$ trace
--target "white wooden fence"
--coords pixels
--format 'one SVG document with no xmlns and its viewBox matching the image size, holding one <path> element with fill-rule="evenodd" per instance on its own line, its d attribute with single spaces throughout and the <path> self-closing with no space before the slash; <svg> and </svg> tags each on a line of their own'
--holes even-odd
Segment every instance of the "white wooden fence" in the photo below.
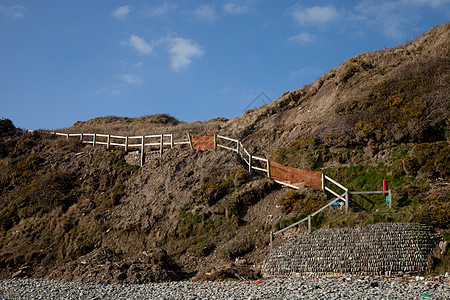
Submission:
<svg viewBox="0 0 450 300">
<path fill-rule="evenodd" d="M 268 159 L 252 155 L 246 150 L 241 141 L 227 137 L 219 135 L 215 135 L 216 144 L 218 148 L 222 148 L 228 150 L 233 151 L 240 155 L 245 162 L 248 166 L 248 171 L 250 172 L 253 170 L 261 171 L 266 173 L 269 178 L 270 176 L 270 163 Z M 223 141 L 223 144 L 218 143 Z"/>
<path fill-rule="evenodd" d="M 318 214 L 328 207 L 332 205 L 337 201 L 342 201 L 345 206 L 345 213 L 349 212 L 348 211 L 348 206 L 350 199 L 350 195 L 375 194 L 388 193 L 389 197 L 388 207 L 391 208 L 392 198 L 392 190 L 384 191 L 349 191 L 346 187 L 335 181 L 329 177 L 323 174 L 322 177 L 322 191 L 330 193 L 336 197 L 331 201 L 313 213 L 312 213 L 303 219 L 292 224 L 276 232 L 270 232 L 270 253 L 272 250 L 273 238 L 277 235 L 298 225 L 304 222 L 308 221 L 308 233 L 311 233 L 312 230 L 311 225 L 311 218 Z M 336 192 L 329 186 L 326 185 L 327 181 L 332 183 L 337 187 L 344 191 L 344 193 L 340 195 Z"/>
<path fill-rule="evenodd" d="M 143 165 L 144 159 L 145 147 L 153 147 L 153 151 L 158 151 L 161 156 L 166 145 L 172 148 L 176 145 L 188 145 L 193 149 L 191 134 L 187 132 L 187 140 L 175 142 L 172 134 L 165 134 L 134 136 L 121 136 L 101 134 L 67 133 L 49 132 L 52 134 L 68 138 L 73 137 L 79 137 L 82 143 L 92 144 L 93 146 L 100 145 L 106 145 L 108 150 L 113 146 L 124 147 L 126 152 L 131 148 L 138 148 L 141 152 L 141 159 L 140 164 Z M 344 186 L 322 173 L 322 190 L 336 196 L 333 200 L 305 218 L 274 233 L 270 232 L 270 251 L 272 251 L 272 243 L 275 236 L 304 222 L 308 221 L 308 233 L 311 233 L 311 218 L 323 211 L 337 201 L 345 204 L 345 213 L 347 213 L 350 199 L 350 194 L 362 194 L 389 193 L 389 201 L 388 205 L 391 209 L 392 197 L 391 190 L 385 191 L 372 191 L 360 192 L 350 191 Z M 244 160 L 248 167 L 249 173 L 253 170 L 264 172 L 270 178 L 271 176 L 269 159 L 252 155 L 243 145 L 240 140 L 214 134 L 214 149 L 220 148 L 235 152 Z M 278 183 L 291 188 L 298 189 L 300 187 L 278 180 L 274 180 Z M 338 187 L 341 191 L 337 192 L 331 188 Z M 328 181 L 332 185 L 327 185 Z"/>
<path fill-rule="evenodd" d="M 173 134 L 165 134 L 134 136 L 123 136 L 104 134 L 80 133 L 70 133 L 48 132 L 54 135 L 66 137 L 68 139 L 71 137 L 78 137 L 82 143 L 91 144 L 94 146 L 99 145 L 105 145 L 109 149 L 113 146 L 120 147 L 124 147 L 125 151 L 128 151 L 132 148 L 141 150 L 141 166 L 143 165 L 144 159 L 145 147 L 153 147 L 153 151 L 159 151 L 161 156 L 166 146 L 170 146 L 171 149 L 176 145 L 188 145 L 193 149 L 191 135 L 187 132 L 187 140 L 181 141 L 174 141 Z M 214 148 L 221 148 L 238 153 L 248 166 L 249 173 L 253 170 L 264 172 L 270 178 L 270 161 L 266 158 L 255 156 L 248 152 L 239 140 L 219 135 L 214 135 Z M 289 186 L 288 184 L 281 182 L 279 183 Z"/>
</svg>

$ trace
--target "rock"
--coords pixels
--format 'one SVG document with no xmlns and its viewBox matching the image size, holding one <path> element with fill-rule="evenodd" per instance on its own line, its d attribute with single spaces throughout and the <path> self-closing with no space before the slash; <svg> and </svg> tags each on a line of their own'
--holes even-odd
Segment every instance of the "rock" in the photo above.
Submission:
<svg viewBox="0 0 450 300">
<path fill-rule="evenodd" d="M 443 255 L 445 255 L 447 253 L 448 247 L 448 241 L 442 241 L 439 243 L 439 247 L 441 250 L 440 254 Z"/>
<path fill-rule="evenodd" d="M 22 278 L 26 276 L 25 272 L 24 272 L 21 270 L 18 271 L 12 274 L 12 278 Z"/>
<path fill-rule="evenodd" d="M 141 162 L 141 155 L 139 151 L 131 151 L 133 152 L 128 152 L 126 156 L 125 157 L 125 161 L 130 165 L 135 165 L 140 166 Z"/>
<path fill-rule="evenodd" d="M 247 264 L 247 260 L 244 258 L 236 258 L 235 260 L 235 264 L 238 266 L 246 265 Z"/>
</svg>

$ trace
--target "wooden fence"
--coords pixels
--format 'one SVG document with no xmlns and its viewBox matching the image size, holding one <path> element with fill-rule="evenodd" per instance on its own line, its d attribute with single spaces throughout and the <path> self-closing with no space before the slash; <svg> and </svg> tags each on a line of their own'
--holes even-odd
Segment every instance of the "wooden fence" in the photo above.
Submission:
<svg viewBox="0 0 450 300">
<path fill-rule="evenodd" d="M 268 177 L 273 179 L 280 184 L 296 189 L 299 189 L 302 185 L 322 189 L 340 197 L 344 202 L 346 198 L 338 195 L 329 188 L 325 186 L 326 180 L 322 172 L 303 170 L 284 166 L 266 158 L 253 155 L 249 152 L 239 140 L 220 135 L 192 135 L 187 132 L 187 140 L 181 141 L 174 141 L 173 134 L 165 134 L 134 136 L 122 136 L 102 134 L 76 133 L 65 133 L 51 132 L 52 134 L 68 138 L 75 137 L 79 138 L 82 143 L 92 144 L 93 146 L 100 145 L 104 145 L 109 149 L 112 147 L 123 147 L 126 152 L 133 148 L 141 151 L 141 167 L 144 163 L 145 148 L 150 146 L 150 151 L 157 151 L 161 156 L 167 147 L 173 148 L 176 145 L 189 145 L 191 149 L 202 150 L 216 149 L 220 148 L 235 152 L 240 156 L 247 165 L 249 172 L 256 171 L 264 172 Z M 333 180 L 329 179 L 332 182 L 336 184 Z"/>
<path fill-rule="evenodd" d="M 150 147 L 150 150 L 157 151 L 162 155 L 165 149 L 169 147 L 172 148 L 176 145 L 189 145 L 191 149 L 202 150 L 216 149 L 220 148 L 235 152 L 247 163 L 249 173 L 254 170 L 264 172 L 270 178 L 283 185 L 297 189 L 303 185 L 318 188 L 323 186 L 323 177 L 321 172 L 303 170 L 287 167 L 270 160 L 266 158 L 253 155 L 247 150 L 239 140 L 220 135 L 215 135 L 211 136 L 205 135 L 192 135 L 187 132 L 187 140 L 175 142 L 172 134 L 165 134 L 134 136 L 124 136 L 101 134 L 79 133 L 65 133 L 51 132 L 52 134 L 68 138 L 75 137 L 79 138 L 82 143 L 92 144 L 93 146 L 100 145 L 104 145 L 109 149 L 112 147 L 123 147 L 126 152 L 133 148 L 141 151 L 141 166 L 143 165 L 145 152 L 146 147 Z M 273 168 L 274 174 L 271 171 Z"/>
<path fill-rule="evenodd" d="M 270 176 L 270 164 L 268 159 L 266 158 L 255 156 L 249 153 L 245 148 L 242 143 L 238 140 L 219 135 L 216 135 L 216 143 L 217 147 L 236 152 L 245 162 L 248 166 L 248 171 L 252 173 L 252 170 L 260 171 L 266 173 L 269 178 Z"/>
<path fill-rule="evenodd" d="M 137 136 L 121 136 L 101 134 L 92 134 L 76 133 L 77 134 L 50 132 L 55 135 L 64 136 L 68 139 L 71 137 L 78 137 L 82 143 L 92 144 L 93 146 L 100 145 L 106 145 L 107 149 L 113 146 L 122 147 L 127 151 L 132 148 L 141 150 L 141 167 L 144 163 L 144 159 L 145 147 L 149 147 L 154 151 L 158 151 L 161 156 L 165 148 L 169 147 L 172 148 L 176 145 L 189 145 L 191 149 L 200 150 L 207 150 L 220 148 L 235 152 L 247 163 L 249 173 L 256 170 L 264 173 L 278 183 L 291 188 L 299 189 L 302 185 L 320 189 L 336 197 L 333 200 L 305 218 L 274 233 L 270 232 L 270 248 L 272 252 L 272 239 L 277 235 L 304 222 L 308 221 L 308 232 L 311 233 L 311 218 L 323 211 L 334 203 L 339 202 L 345 204 L 345 211 L 347 214 L 350 198 L 350 194 L 389 193 L 389 200 L 388 205 L 391 209 L 392 198 L 391 197 L 391 190 L 385 191 L 351 192 L 344 186 L 319 171 L 312 171 L 293 168 L 285 166 L 265 158 L 252 155 L 243 145 L 241 141 L 220 135 L 192 135 L 187 132 L 187 140 L 175 142 L 172 134 L 164 134 Z"/>
<path fill-rule="evenodd" d="M 64 133 L 50 132 L 55 135 L 64 136 L 68 139 L 71 137 L 78 137 L 82 143 L 91 144 L 95 147 L 97 145 L 105 145 L 109 150 L 112 146 L 123 147 L 127 153 L 130 149 L 140 149 L 141 155 L 140 165 L 142 166 L 144 162 L 145 147 L 151 147 L 153 151 L 159 151 L 160 155 L 162 155 L 165 146 L 170 146 L 172 149 L 174 145 L 183 144 L 189 144 L 189 142 L 174 142 L 173 135 L 171 134 L 146 135 L 142 136 L 121 136 L 102 134 L 76 133 Z"/>
</svg>

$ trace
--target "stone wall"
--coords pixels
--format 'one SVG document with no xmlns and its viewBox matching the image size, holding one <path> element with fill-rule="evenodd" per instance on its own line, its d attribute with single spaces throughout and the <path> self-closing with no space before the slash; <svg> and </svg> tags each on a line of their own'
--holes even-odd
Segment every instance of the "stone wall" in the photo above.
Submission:
<svg viewBox="0 0 450 300">
<path fill-rule="evenodd" d="M 332 274 L 382 275 L 419 274 L 427 273 L 428 269 L 427 257 L 438 243 L 441 238 L 432 227 L 416 223 L 380 223 L 364 227 L 356 227 L 337 229 L 320 229 L 310 234 L 297 237 L 286 242 L 272 253 L 262 266 L 262 272 L 265 277 L 281 275 L 298 274 L 302 275 L 317 274 L 323 275 Z"/>
</svg>

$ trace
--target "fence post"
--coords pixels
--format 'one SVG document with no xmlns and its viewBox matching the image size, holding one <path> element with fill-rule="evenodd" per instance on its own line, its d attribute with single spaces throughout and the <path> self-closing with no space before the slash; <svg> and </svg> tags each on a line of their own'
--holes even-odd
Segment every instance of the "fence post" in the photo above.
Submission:
<svg viewBox="0 0 450 300">
<path fill-rule="evenodd" d="M 193 147 L 190 133 L 188 131 L 187 133 L 188 139 L 190 146 L 191 149 L 193 149 Z"/>
<path fill-rule="evenodd" d="M 83 141 L 83 133 L 81 133 L 80 138 L 81 144 Z"/>
<path fill-rule="evenodd" d="M 160 149 L 160 157 L 162 157 L 163 151 L 163 134 L 161 134 Z"/>
<path fill-rule="evenodd" d="M 252 171 L 252 166 L 251 168 L 252 162 L 252 156 L 253 155 L 249 154 L 249 173 L 253 172 Z"/>
<path fill-rule="evenodd" d="M 270 235 L 270 253 L 272 253 L 272 249 L 273 237 L 273 233 L 271 230 Z"/>
<path fill-rule="evenodd" d="M 323 172 L 322 175 L 322 191 L 325 192 L 325 176 Z"/>
<path fill-rule="evenodd" d="M 128 152 L 128 136 L 126 136 L 125 139 L 125 152 Z"/>
<path fill-rule="evenodd" d="M 308 215 L 308 233 L 311 233 L 311 215 Z"/>
<path fill-rule="evenodd" d="M 69 140 L 69 134 L 67 134 L 66 139 Z"/>
<path fill-rule="evenodd" d="M 239 140 L 237 140 L 236 152 L 239 154 Z"/>
<path fill-rule="evenodd" d="M 392 207 L 392 193 L 390 189 L 389 191 L 389 195 L 388 193 L 389 200 L 389 204 L 388 202 L 389 208 L 390 210 Z"/>
<path fill-rule="evenodd" d="M 141 166 L 143 166 L 144 160 L 144 144 L 145 142 L 144 138 L 145 140 L 144 136 L 142 136 L 141 151 L 141 163 L 140 161 Z"/>
<path fill-rule="evenodd" d="M 107 150 L 111 149 L 110 148 L 110 135 L 108 135 L 107 138 Z"/>
<path fill-rule="evenodd" d="M 174 145 L 173 134 L 170 134 L 171 142 L 171 149 L 172 149 Z"/>
<path fill-rule="evenodd" d="M 267 164 L 267 177 L 270 178 L 271 178 L 270 163 L 269 159 L 266 158 Z"/>
<path fill-rule="evenodd" d="M 95 147 L 96 141 L 96 134 L 94 134 L 93 139 L 93 147 Z"/>
<path fill-rule="evenodd" d="M 214 134 L 214 150 L 218 149 L 217 148 L 217 134 Z"/>
<path fill-rule="evenodd" d="M 345 211 L 346 215 L 348 212 L 349 202 L 350 198 L 349 200 L 350 195 L 348 191 L 348 188 L 345 192 L 345 200 L 346 198 L 345 205 Z"/>
</svg>

